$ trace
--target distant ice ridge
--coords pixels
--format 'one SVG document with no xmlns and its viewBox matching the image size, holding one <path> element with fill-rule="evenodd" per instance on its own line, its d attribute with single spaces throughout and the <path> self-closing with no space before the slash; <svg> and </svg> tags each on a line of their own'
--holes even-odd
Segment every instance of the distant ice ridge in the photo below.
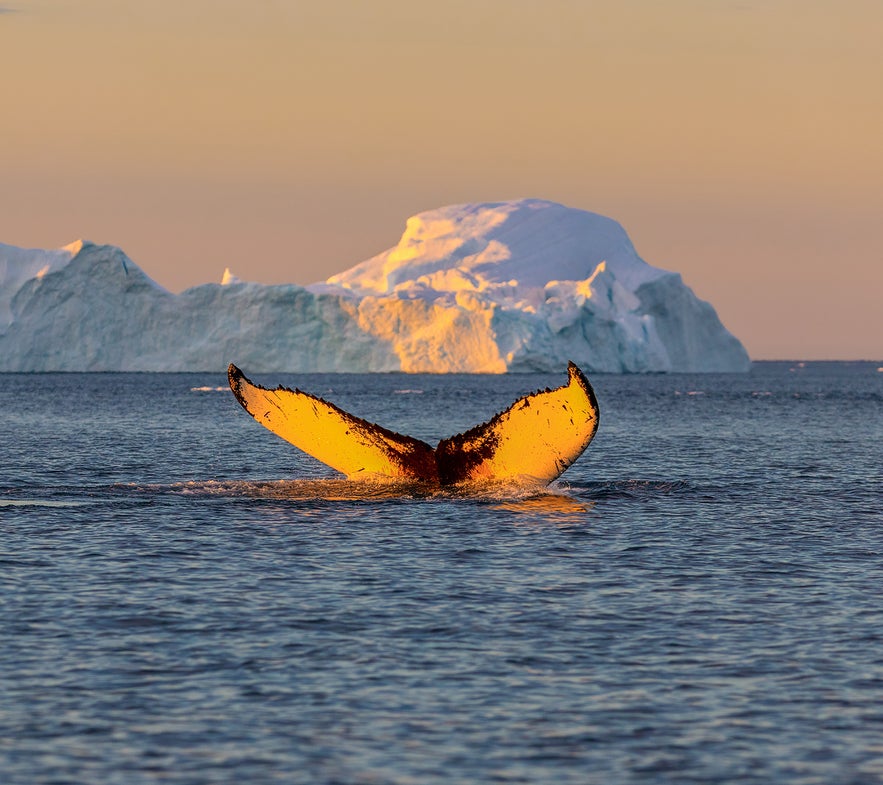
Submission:
<svg viewBox="0 0 883 785">
<path fill-rule="evenodd" d="M 588 372 L 745 371 L 750 363 L 743 346 L 722 325 L 712 307 L 694 296 L 678 274 L 652 267 L 639 258 L 622 226 L 609 218 L 546 201 L 531 199 L 506 202 L 454 205 L 411 217 L 397 246 L 311 287 L 246 283 L 225 269 L 222 284 L 203 284 L 175 296 L 152 281 L 118 248 L 79 242 L 58 251 L 24 250 L 0 244 L 0 371 L 138 370 L 142 371 L 223 370 L 231 360 L 251 372 L 371 372 L 376 371 L 451 372 L 559 371 L 571 359 Z"/>
<path fill-rule="evenodd" d="M 82 242 L 78 241 L 58 250 L 23 249 L 0 243 L 0 331 L 9 327 L 13 320 L 11 301 L 16 292 L 30 279 L 40 279 L 48 273 L 63 267 L 81 250 Z"/>
</svg>

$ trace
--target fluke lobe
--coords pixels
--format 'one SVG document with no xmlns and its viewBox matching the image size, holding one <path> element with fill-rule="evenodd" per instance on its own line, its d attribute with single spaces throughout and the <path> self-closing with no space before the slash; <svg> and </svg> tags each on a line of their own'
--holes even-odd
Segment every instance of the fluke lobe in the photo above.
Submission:
<svg viewBox="0 0 883 785">
<path fill-rule="evenodd" d="M 345 475 L 350 479 L 388 479 L 447 485 L 493 482 L 521 482 L 545 485 L 557 478 L 579 457 L 594 437 L 599 421 L 599 409 L 593 389 L 582 371 L 572 361 L 568 366 L 568 382 L 559 388 L 542 390 L 523 397 L 485 423 L 439 442 L 435 449 L 423 441 L 394 432 L 353 415 L 314 395 L 280 386 L 271 390 L 254 384 L 232 363 L 228 369 L 229 384 L 238 401 L 259 423 L 308 454 Z"/>
</svg>

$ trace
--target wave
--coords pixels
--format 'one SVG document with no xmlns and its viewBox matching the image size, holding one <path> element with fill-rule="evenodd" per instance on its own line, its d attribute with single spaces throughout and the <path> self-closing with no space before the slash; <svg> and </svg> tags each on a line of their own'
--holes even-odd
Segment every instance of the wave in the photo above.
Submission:
<svg viewBox="0 0 883 785">
<path fill-rule="evenodd" d="M 444 487 L 420 483 L 396 481 L 352 481 L 342 478 L 303 478 L 270 480 L 196 480 L 166 483 L 118 483 L 107 486 L 8 489 L 0 498 L 0 507 L 33 508 L 52 508 L 77 507 L 149 496 L 154 497 L 205 499 L 234 499 L 262 501 L 317 502 L 452 501 L 470 501 L 513 512 L 545 514 L 585 514 L 598 503 L 619 500 L 639 500 L 695 492 L 695 488 L 685 481 L 671 481 L 631 479 L 608 481 L 556 481 L 546 487 L 529 482 L 490 482 Z"/>
<path fill-rule="evenodd" d="M 73 507 L 83 506 L 90 503 L 85 501 L 65 500 L 37 499 L 27 498 L 18 499 L 0 498 L 0 507 L 46 507 L 50 508 Z"/>
</svg>

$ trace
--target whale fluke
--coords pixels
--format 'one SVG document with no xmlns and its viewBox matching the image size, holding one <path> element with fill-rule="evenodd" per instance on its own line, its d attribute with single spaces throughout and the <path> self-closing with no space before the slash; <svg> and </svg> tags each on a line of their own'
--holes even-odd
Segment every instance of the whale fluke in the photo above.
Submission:
<svg viewBox="0 0 883 785">
<path fill-rule="evenodd" d="M 351 479 L 384 478 L 447 485 L 502 481 L 526 481 L 545 485 L 555 479 L 579 457 L 596 434 L 600 411 L 591 385 L 575 363 L 568 364 L 568 383 L 561 387 L 536 392 L 522 398 L 484 424 L 441 441 L 435 449 L 423 441 L 397 433 L 357 417 L 324 400 L 303 391 L 281 387 L 271 390 L 252 383 L 233 363 L 227 368 L 230 386 L 238 401 L 257 421 L 290 443 Z"/>
<path fill-rule="evenodd" d="M 439 482 L 433 448 L 422 441 L 396 433 L 352 415 L 318 397 L 297 389 L 293 390 L 280 386 L 273 390 L 266 389 L 252 382 L 232 363 L 227 370 L 230 387 L 239 402 L 257 421 L 276 434 L 308 454 L 352 479 L 363 477 L 387 477 Z"/>
<path fill-rule="evenodd" d="M 569 383 L 552 391 L 548 389 L 525 396 L 486 423 L 441 441 L 435 450 L 440 480 L 444 484 L 520 478 L 546 484 L 555 479 L 579 457 L 593 438 L 599 422 L 599 410 L 593 389 L 580 369 L 571 362 L 568 367 Z"/>
</svg>

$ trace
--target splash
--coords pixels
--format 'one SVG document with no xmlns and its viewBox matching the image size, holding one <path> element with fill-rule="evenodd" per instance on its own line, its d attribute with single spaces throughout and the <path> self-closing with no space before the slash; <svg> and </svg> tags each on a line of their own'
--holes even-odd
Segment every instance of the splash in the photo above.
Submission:
<svg viewBox="0 0 883 785">
<path fill-rule="evenodd" d="M 355 502 L 401 500 L 468 500 L 501 505 L 527 503 L 535 509 L 545 506 L 549 509 L 571 504 L 582 505 L 570 496 L 565 487 L 547 488 L 532 482 L 484 481 L 454 486 L 447 486 L 409 481 L 384 480 L 372 481 L 354 481 L 342 478 L 321 478 L 316 479 L 254 480 L 208 480 L 176 483 L 114 486 L 118 489 L 144 493 L 167 494 L 198 498 L 234 498 L 283 501 L 340 501 Z"/>
</svg>

